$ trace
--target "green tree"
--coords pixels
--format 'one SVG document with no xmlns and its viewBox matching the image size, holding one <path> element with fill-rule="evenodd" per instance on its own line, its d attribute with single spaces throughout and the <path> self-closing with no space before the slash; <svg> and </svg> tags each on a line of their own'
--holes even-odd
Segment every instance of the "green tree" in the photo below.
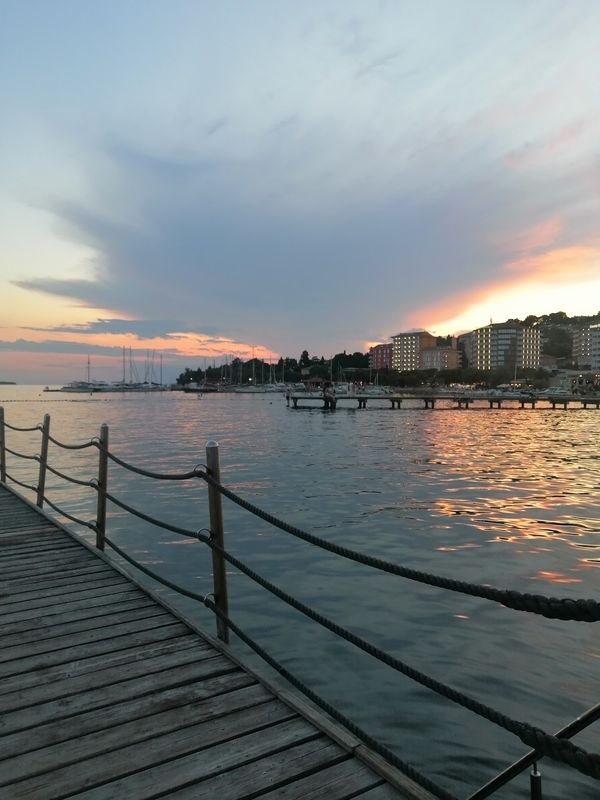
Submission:
<svg viewBox="0 0 600 800">
<path fill-rule="evenodd" d="M 300 357 L 300 362 L 299 360 L 300 367 L 305 367 L 310 366 L 311 362 L 310 356 L 307 350 L 303 350 Z"/>
</svg>

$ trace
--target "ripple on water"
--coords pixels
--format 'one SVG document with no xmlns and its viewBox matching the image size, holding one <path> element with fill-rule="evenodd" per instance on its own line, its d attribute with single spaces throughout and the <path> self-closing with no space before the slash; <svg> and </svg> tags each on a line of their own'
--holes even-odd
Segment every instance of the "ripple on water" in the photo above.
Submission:
<svg viewBox="0 0 600 800">
<path fill-rule="evenodd" d="M 49 410 L 53 433 L 64 441 L 81 441 L 98 433 L 101 422 L 109 422 L 112 449 L 122 459 L 160 471 L 186 471 L 205 460 L 205 443 L 212 438 L 220 442 L 223 481 L 250 501 L 300 527 L 363 552 L 439 575 L 523 591 L 580 598 L 596 596 L 600 520 L 598 512 L 600 413 L 534 411 L 378 410 L 295 413 L 280 398 L 167 394 L 51 402 L 33 387 L 2 387 L 10 402 L 6 420 L 17 425 L 33 425 Z M 227 547 L 268 579 L 410 664 L 509 714 L 549 730 L 556 729 L 597 701 L 599 652 L 594 625 L 557 622 L 511 611 L 497 604 L 424 586 L 341 559 L 294 539 L 225 502 Z M 522 754 L 524 748 L 508 734 L 460 709 L 350 647 L 274 599 L 235 570 L 228 570 L 231 610 L 237 622 L 316 689 L 419 768 L 462 797 Z M 201 544 L 159 530 L 112 508 L 109 515 L 110 534 L 116 542 L 192 590 L 210 591 L 211 556 Z M 122 500 L 195 531 L 207 525 L 206 487 L 201 481 L 155 484 L 110 465 L 110 479 Z M 545 796 L 591 798 L 598 794 L 589 780 L 544 763 Z M 94 494 L 49 477 L 48 491 L 85 520 L 95 517 Z M 64 471 L 94 477 L 96 452 L 50 452 Z M 526 792 L 527 776 L 498 796 L 515 799 Z M 36 451 L 37 435 L 23 434 L 17 449 Z M 580 742 L 597 751 L 597 738 L 589 731 Z M 190 605 L 202 623 L 213 625 L 207 612 Z M 26 480 L 29 464 L 14 466 L 15 475 Z"/>
</svg>

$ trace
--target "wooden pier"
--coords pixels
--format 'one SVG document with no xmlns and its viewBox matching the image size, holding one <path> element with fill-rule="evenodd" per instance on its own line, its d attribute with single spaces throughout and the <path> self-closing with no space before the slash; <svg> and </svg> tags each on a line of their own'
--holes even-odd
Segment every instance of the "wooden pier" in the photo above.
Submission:
<svg viewBox="0 0 600 800">
<path fill-rule="evenodd" d="M 566 410 L 570 405 L 579 408 L 591 408 L 600 409 L 600 395 L 547 395 L 482 393 L 440 394 L 423 392 L 410 394 L 392 393 L 358 393 L 340 394 L 335 397 L 335 405 L 357 405 L 358 409 L 367 408 L 368 401 L 388 401 L 393 409 L 402 407 L 403 402 L 418 401 L 423 409 L 433 409 L 443 403 L 443 408 L 448 408 L 448 403 L 455 409 L 467 409 L 483 405 L 490 409 L 506 407 L 555 409 L 560 408 Z M 294 409 L 310 406 L 326 407 L 322 392 L 298 392 L 290 394 L 287 398 L 287 405 L 291 403 Z"/>
<path fill-rule="evenodd" d="M 0 800 L 57 800 L 66 796 L 91 800 L 146 800 L 157 797 L 230 800 L 251 798 L 391 800 L 396 797 L 429 800 L 432 796 L 392 767 L 348 732 L 287 691 L 279 690 L 243 666 L 231 649 L 211 637 L 76 536 L 4 486 L 0 485 L 0 678 Z"/>
</svg>

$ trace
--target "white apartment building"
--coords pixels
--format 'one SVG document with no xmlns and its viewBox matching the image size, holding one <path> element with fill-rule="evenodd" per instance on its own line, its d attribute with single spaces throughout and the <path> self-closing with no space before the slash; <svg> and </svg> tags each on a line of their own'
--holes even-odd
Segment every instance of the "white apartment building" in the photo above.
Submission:
<svg viewBox="0 0 600 800">
<path fill-rule="evenodd" d="M 527 327 L 513 323 L 499 323 L 486 326 L 472 331 L 470 335 L 470 366 L 483 370 L 492 370 L 500 367 L 533 368 L 539 368 L 541 351 L 541 334 L 538 328 Z"/>
<path fill-rule="evenodd" d="M 589 327 L 590 335 L 590 369 L 595 372 L 600 371 L 600 325 L 594 325 Z"/>
<path fill-rule="evenodd" d="M 577 328 L 573 333 L 573 356 L 580 368 L 591 367 L 592 351 L 592 342 L 594 331 L 600 326 L 587 326 L 583 328 Z"/>
<path fill-rule="evenodd" d="M 437 338 L 431 334 L 425 331 L 400 333 L 392 337 L 392 368 L 401 371 L 411 371 L 420 369 L 420 355 L 422 350 L 435 347 L 437 343 Z"/>
</svg>

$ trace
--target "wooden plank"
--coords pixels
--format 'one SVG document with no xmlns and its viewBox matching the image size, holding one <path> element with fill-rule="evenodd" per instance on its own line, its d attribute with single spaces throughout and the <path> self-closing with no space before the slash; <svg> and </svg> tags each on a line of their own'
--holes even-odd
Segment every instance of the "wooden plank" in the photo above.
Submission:
<svg viewBox="0 0 600 800">
<path fill-rule="evenodd" d="M 432 795 L 428 793 L 422 795 L 406 794 L 403 790 L 394 788 L 385 782 L 376 787 L 357 795 L 357 800 L 398 800 L 398 798 L 406 798 L 406 800 L 416 800 L 419 796 L 423 796 L 428 800 L 433 800 Z M 423 792 L 422 788 L 420 791 Z"/>
<path fill-rule="evenodd" d="M 68 586 L 53 587 L 39 591 L 22 592 L 12 595 L 0 595 L 0 613 L 11 610 L 11 606 L 34 603 L 39 607 L 47 602 L 54 603 L 69 599 L 69 595 L 80 593 L 83 587 L 79 586 L 72 587 Z M 130 584 L 118 574 L 113 573 L 98 577 L 84 585 L 87 591 L 94 591 L 108 587 L 113 587 L 117 590 Z"/>
<path fill-rule="evenodd" d="M 58 549 L 78 549 L 77 543 L 60 538 L 53 537 L 46 542 L 17 542 L 2 543 L 1 557 L 2 561 L 8 560 L 8 557 L 15 557 L 35 555 L 42 553 L 51 552 Z"/>
<path fill-rule="evenodd" d="M 6 533 L 11 536 L 20 532 L 26 533 L 29 532 L 44 532 L 51 535 L 59 535 L 63 533 L 48 521 L 35 517 L 31 521 L 23 519 L 19 521 L 14 519 L 6 522 L 2 526 L 1 536 Z"/>
<path fill-rule="evenodd" d="M 166 618 L 173 618 L 157 605 L 151 605 L 135 610 L 129 610 L 125 613 L 113 613 L 112 606 L 110 614 L 97 618 L 92 618 L 71 622 L 58 626 L 47 627 L 41 630 L 34 630 L 23 633 L 1 636 L 0 641 L 2 648 L 0 652 L 0 662 L 17 657 L 19 647 L 24 657 L 47 651 L 62 648 L 66 639 L 74 645 L 84 643 L 85 639 L 75 642 L 70 639 L 75 635 L 88 635 L 93 637 L 89 641 L 104 637 L 108 634 L 115 635 L 120 626 L 142 620 Z"/>
<path fill-rule="evenodd" d="M 66 579 L 77 582 L 80 578 L 84 580 L 89 576 L 104 574 L 108 574 L 111 572 L 110 568 L 101 561 L 96 564 L 90 564 L 79 568 L 61 569 L 55 571 L 47 577 L 38 578 L 35 582 L 35 585 L 40 588 L 47 588 L 53 585 L 58 585 L 59 581 L 63 581 Z M 2 587 L 8 592 L 13 592 L 17 590 L 22 586 L 26 586 L 31 585 L 30 577 L 24 578 L 25 577 L 2 581 Z"/>
<path fill-rule="evenodd" d="M 26 564 L 39 561 L 40 557 L 43 555 L 45 561 L 50 560 L 54 561 L 58 560 L 68 551 L 75 552 L 79 552 L 76 543 L 63 542 L 57 541 L 51 546 L 44 547 L 43 552 L 38 548 L 32 549 L 26 553 L 12 552 L 9 548 L 5 551 L 3 548 L 1 559 L 3 565 L 10 567 L 22 563 Z"/>
<path fill-rule="evenodd" d="M 113 666 L 122 665 L 156 657 L 173 651 L 195 646 L 199 640 L 191 634 L 184 635 L 157 642 L 153 642 L 81 659 L 25 673 L 3 678 L 0 682 L 0 695 L 21 691 L 37 686 L 42 682 L 46 684 L 65 679 L 73 679 L 77 676 L 103 671 Z"/>
<path fill-rule="evenodd" d="M 85 692 L 4 713 L 0 723 L 0 734 L 3 735 L 57 720 L 75 716 L 89 710 L 115 704 L 130 698 L 196 681 L 202 678 L 227 674 L 236 670 L 223 656 L 215 656 L 210 658 L 182 665 L 157 673 L 143 676 L 136 680 L 118 682 L 96 688 L 90 688 Z M 77 720 L 72 720 L 68 725 L 77 731 Z"/>
<path fill-rule="evenodd" d="M 161 653 L 153 657 L 107 667 L 91 676 L 89 672 L 75 676 L 70 675 L 60 680 L 34 685 L 25 689 L 19 688 L 15 691 L 0 696 L 0 712 L 4 712 L 51 701 L 84 692 L 92 685 L 97 688 L 134 679 L 176 667 L 216 657 L 217 653 L 210 647 L 200 643 L 196 640 L 193 646 L 187 646 Z"/>
<path fill-rule="evenodd" d="M 49 542 L 56 540 L 60 540 L 64 534 L 57 532 L 55 528 L 49 528 L 44 532 L 39 532 L 35 530 L 30 530 L 18 534 L 11 531 L 0 531 L 0 544 L 3 548 L 5 544 L 13 544 L 28 543 L 33 544 L 37 543 L 42 546 Z"/>
<path fill-rule="evenodd" d="M 1 559 L 8 567 L 12 566 L 14 561 L 21 560 L 26 564 L 33 562 L 44 552 L 44 558 L 53 561 L 57 561 L 60 557 L 60 552 L 65 551 L 70 551 L 73 553 L 84 553 L 76 542 L 60 539 L 53 539 L 43 546 L 36 548 L 30 548 L 26 553 L 16 552 L 11 552 L 11 548 L 17 546 L 3 547 Z"/>
<path fill-rule="evenodd" d="M 88 557 L 82 557 L 75 554 L 63 557 L 58 564 L 45 563 L 41 560 L 36 564 L 29 564 L 11 567 L 10 569 L 2 569 L 2 576 L 4 580 L 16 580 L 19 578 L 30 578 L 35 579 L 53 574 L 59 570 L 64 570 L 74 568 L 80 568 L 97 562 L 90 553 Z"/>
<path fill-rule="evenodd" d="M 60 542 L 67 541 L 67 537 L 61 532 L 54 530 L 50 530 L 46 534 L 41 533 L 29 532 L 16 535 L 4 534 L 0 540 L 3 552 L 6 549 L 18 549 L 22 550 L 29 549 L 36 547 L 40 548 L 44 548 L 56 542 Z M 73 544 L 78 545 L 74 541 Z"/>
<path fill-rule="evenodd" d="M 283 753 L 275 753 L 243 766 L 229 770 L 225 773 L 169 794 L 170 797 L 180 800 L 206 800 L 217 797 L 221 800 L 241 800 L 249 796 L 253 797 L 271 788 L 277 787 L 275 798 L 283 797 L 286 783 L 311 771 L 338 763 L 340 759 L 349 757 L 340 748 L 323 737 L 289 748 Z M 323 798 L 325 793 L 319 793 L 318 797 Z M 349 797 L 346 792 L 343 797 Z"/>
<path fill-rule="evenodd" d="M 269 692 L 257 683 L 239 689 L 130 721 L 37 750 L 34 757 L 28 753 L 3 760 L 0 775 L 0 784 L 3 785 L 81 762 L 87 759 L 103 754 L 106 763 L 106 754 L 119 748 L 125 743 L 134 744 L 174 730 L 202 723 L 231 713 L 274 701 Z"/>
<path fill-rule="evenodd" d="M 94 556 L 86 551 L 80 552 L 76 550 L 71 552 L 65 552 L 62 557 L 56 556 L 52 556 L 43 560 L 39 559 L 23 560 L 19 563 L 13 564 L 7 564 L 3 566 L 2 571 L 3 578 L 15 577 L 20 573 L 25 575 L 30 574 L 35 574 L 50 573 L 58 567 L 62 567 L 68 564 L 76 564 L 92 563 L 94 560 Z"/>
<path fill-rule="evenodd" d="M 38 670 L 50 666 L 67 662 L 76 658 L 83 658 L 130 647 L 136 644 L 142 644 L 181 635 L 187 632 L 186 626 L 173 620 L 165 624 L 151 629 L 113 638 L 108 638 L 87 645 L 84 649 L 68 648 L 52 653 L 46 653 L 17 661 L 3 662 L 0 666 L 0 677 L 4 678 L 14 674 L 21 674 L 30 670 Z"/>
<path fill-rule="evenodd" d="M 62 719 L 0 737 L 0 758 L 6 758 L 34 751 L 59 742 L 76 740 L 91 732 L 103 730 L 134 720 L 141 720 L 154 714 L 175 708 L 180 708 L 207 698 L 224 694 L 257 683 L 251 677 L 241 671 L 238 671 L 195 682 L 160 690 L 111 705 L 81 713 L 71 720 L 73 724 L 67 727 Z"/>
<path fill-rule="evenodd" d="M 317 771 L 307 775 L 293 778 L 291 782 L 260 794 L 260 800 L 324 800 L 345 800 L 359 796 L 359 793 L 381 784 L 382 779 L 347 753 L 345 760 L 321 768 Z M 184 800 L 184 796 L 178 793 L 173 796 L 179 800 Z"/>
<path fill-rule="evenodd" d="M 71 595 L 71 601 L 51 605 L 35 606 L 30 603 L 23 604 L 16 610 L 2 613 L 3 625 L 27 620 L 43 618 L 56 613 L 102 606 L 109 605 L 113 602 L 128 600 L 145 596 L 136 585 L 132 584 L 118 592 L 113 593 L 110 588 L 94 593 L 82 592 L 75 596 Z"/>
<path fill-rule="evenodd" d="M 405 796 L 414 800 L 432 800 L 432 794 L 426 790 L 409 778 L 379 755 L 363 744 L 354 750 L 355 756 L 359 758 L 366 764 L 371 767 L 389 783 L 400 791 L 405 793 Z M 387 795 L 381 795 L 381 800 L 387 800 Z M 378 796 L 374 796 L 371 800 L 379 800 Z"/>
<path fill-rule="evenodd" d="M 242 737 L 296 717 L 285 705 L 273 701 L 219 717 L 153 737 L 140 743 L 128 744 L 123 739 L 121 748 L 112 752 L 108 758 L 103 754 L 91 757 L 83 761 L 20 782 L 17 787 L 7 787 L 6 792 L 17 789 L 20 797 L 46 797 L 50 785 L 53 797 L 60 797 L 66 794 L 73 794 L 148 768 L 165 761 L 185 756 L 207 747 L 212 747 L 236 737 Z M 0 789 L 0 799 L 4 791 Z M 126 792 L 123 797 L 130 796 Z"/>
<path fill-rule="evenodd" d="M 10 614 L 27 608 L 38 609 L 54 605 L 58 605 L 75 600 L 82 600 L 92 597 L 125 590 L 130 584 L 118 575 L 95 580 L 84 587 L 76 586 L 71 590 L 61 587 L 57 590 L 48 590 L 39 595 L 34 592 L 28 593 L 29 596 L 22 594 L 16 595 L 11 598 L 5 597 L 0 604 L 0 614 Z"/>
<path fill-rule="evenodd" d="M 35 585 L 38 597 L 50 597 L 70 591 L 71 587 L 77 587 L 81 584 L 85 585 L 78 588 L 85 588 L 103 581 L 107 578 L 113 579 L 115 575 L 114 571 L 107 569 L 86 572 L 77 576 L 68 574 L 58 578 L 36 581 Z M 27 595 L 31 596 L 31 582 L 22 581 L 16 582 L 3 582 L 1 595 L 18 603 L 28 599 Z M 120 579 L 125 586 L 129 583 Z"/>
<path fill-rule="evenodd" d="M 260 758 L 271 753 L 280 752 L 291 746 L 318 739 L 323 746 L 324 737 L 319 736 L 311 725 L 300 719 L 295 719 L 261 730 L 158 765 L 132 775 L 77 794 L 79 800 L 107 800 L 121 797 L 130 800 L 146 800 L 175 790 L 188 784 L 232 769 Z M 336 747 L 327 743 L 327 747 Z M 319 747 L 318 741 L 313 745 Z"/>
<path fill-rule="evenodd" d="M 104 616 L 108 612 L 105 608 L 90 605 L 76 611 L 61 613 L 61 607 L 55 607 L 46 615 L 41 614 L 32 619 L 27 619 L 2 625 L 2 632 L 7 635 L 37 631 L 41 638 L 47 632 L 52 636 L 52 629 L 63 624 L 87 620 L 95 620 L 100 616 Z M 133 599 L 109 604 L 110 613 L 119 613 L 129 609 L 134 610 L 155 605 L 150 598 L 136 595 Z"/>
</svg>

